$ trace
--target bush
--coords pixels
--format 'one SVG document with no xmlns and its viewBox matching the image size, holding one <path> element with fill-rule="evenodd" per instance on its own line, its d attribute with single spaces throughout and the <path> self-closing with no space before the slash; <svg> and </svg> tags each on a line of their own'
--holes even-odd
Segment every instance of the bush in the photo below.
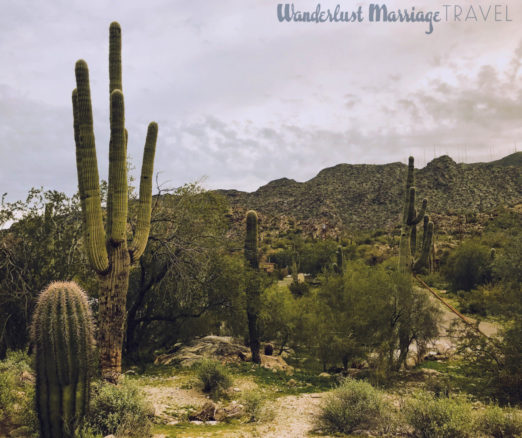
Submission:
<svg viewBox="0 0 522 438">
<path fill-rule="evenodd" d="M 444 271 L 453 291 L 463 290 L 468 291 L 480 285 L 490 282 L 492 277 L 492 266 L 491 249 L 479 243 L 470 240 L 463 243 L 452 252 L 447 259 Z"/>
<path fill-rule="evenodd" d="M 486 435 L 495 438 L 514 438 L 522 436 L 522 414 L 516 410 L 508 408 L 504 409 L 497 406 L 488 406 L 485 410 L 478 415 L 477 423 L 478 429 Z"/>
<path fill-rule="evenodd" d="M 244 393 L 241 398 L 241 403 L 244 407 L 245 413 L 249 418 L 249 422 L 255 422 L 267 420 L 269 417 L 271 412 L 266 408 L 266 397 L 258 390 L 252 390 Z"/>
<path fill-rule="evenodd" d="M 426 392 L 419 392 L 412 398 L 405 401 L 404 412 L 406 420 L 414 429 L 416 436 L 424 438 L 463 438 L 472 436 L 472 408 L 468 400 L 462 397 L 442 397 L 438 398 L 431 394 Z"/>
<path fill-rule="evenodd" d="M 8 352 L 6 360 L 0 361 L 0 425 L 0 429 L 6 428 L 12 436 L 36 437 L 38 428 L 37 416 L 34 407 L 34 382 L 28 356 L 24 353 L 19 351 Z"/>
<path fill-rule="evenodd" d="M 133 382 L 124 379 L 119 385 L 98 382 L 93 385 L 93 391 L 88 419 L 86 426 L 86 430 L 93 434 L 102 434 L 102 436 L 113 434 L 119 437 L 145 437 L 151 435 L 151 418 L 153 414 L 152 406 L 147 401 L 143 392 Z"/>
<path fill-rule="evenodd" d="M 394 422 L 392 416 L 393 408 L 390 403 L 386 401 L 382 392 L 374 388 L 368 383 L 350 379 L 346 379 L 340 386 L 327 395 L 317 420 L 319 428 L 328 433 L 343 433 L 347 434 L 359 429 L 367 429 L 378 432 L 389 432 Z"/>
<path fill-rule="evenodd" d="M 203 391 L 217 394 L 231 387 L 232 381 L 225 367 L 218 361 L 209 359 L 206 359 L 199 362 L 197 374 L 203 385 Z"/>
</svg>

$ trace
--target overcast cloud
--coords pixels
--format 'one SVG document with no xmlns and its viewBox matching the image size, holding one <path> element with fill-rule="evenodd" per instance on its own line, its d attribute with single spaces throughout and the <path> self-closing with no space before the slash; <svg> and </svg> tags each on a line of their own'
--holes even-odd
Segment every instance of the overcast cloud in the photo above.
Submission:
<svg viewBox="0 0 522 438">
<path fill-rule="evenodd" d="M 322 168 L 340 163 L 370 163 L 405 162 L 409 154 L 415 155 L 418 167 L 441 154 L 449 154 L 458 162 L 490 161 L 522 148 L 522 116 L 522 2 L 507 0 L 511 23 L 435 23 L 433 34 L 425 36 L 426 24 L 339 23 L 335 24 L 278 23 L 275 0 L 194 0 L 44 1 L 0 2 L 0 193 L 8 192 L 10 200 L 22 199 L 29 188 L 43 186 L 72 194 L 77 186 L 70 97 L 74 84 L 74 62 L 81 57 L 89 63 L 100 175 L 106 179 L 108 163 L 108 26 L 113 19 L 121 22 L 123 33 L 123 77 L 130 156 L 139 170 L 147 123 L 155 119 L 160 125 L 156 166 L 160 181 L 174 187 L 205 178 L 204 187 L 253 190 L 275 178 L 287 177 L 302 181 L 315 176 Z M 387 0 L 387 6 L 442 11 L 443 0 Z M 296 8 L 314 9 L 318 1 L 295 1 Z M 352 9 L 370 2 L 340 1 L 342 9 Z M 338 2 L 323 0 L 322 8 L 335 8 Z M 472 5 L 495 4 L 481 1 Z"/>
</svg>

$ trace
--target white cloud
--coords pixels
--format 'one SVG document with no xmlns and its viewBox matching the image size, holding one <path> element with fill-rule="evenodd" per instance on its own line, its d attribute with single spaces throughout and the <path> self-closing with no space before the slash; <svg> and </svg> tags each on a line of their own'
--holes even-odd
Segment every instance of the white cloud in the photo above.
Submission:
<svg viewBox="0 0 522 438">
<path fill-rule="evenodd" d="M 522 51 L 522 5 L 509 3 L 512 23 L 437 23 L 433 35 L 424 35 L 424 24 L 281 24 L 276 20 L 276 0 L 177 1 L 165 0 L 110 2 L 99 0 L 88 2 L 57 0 L 39 3 L 23 0 L 3 5 L 0 21 L 0 192 L 9 192 L 11 200 L 22 198 L 29 187 L 43 185 L 73 193 L 76 183 L 70 94 L 74 84 L 74 61 L 84 57 L 90 65 L 100 175 L 107 174 L 108 116 L 107 40 L 109 23 L 117 18 L 123 29 L 123 67 L 130 155 L 139 170 L 147 123 L 155 119 L 160 126 L 156 169 L 161 172 L 160 179 L 178 185 L 207 176 L 207 187 L 252 190 L 274 178 L 310 179 L 324 167 L 342 162 L 373 164 L 404 160 L 413 153 L 419 166 L 439 154 L 449 153 L 458 161 L 490 160 L 508 154 L 520 140 L 519 118 L 522 93 L 520 70 Z M 434 9 L 442 6 L 427 0 L 389 0 L 389 7 L 406 6 Z M 318 1 L 302 0 L 299 6 L 314 8 Z M 337 2 L 325 1 L 321 5 L 334 7 Z"/>
</svg>

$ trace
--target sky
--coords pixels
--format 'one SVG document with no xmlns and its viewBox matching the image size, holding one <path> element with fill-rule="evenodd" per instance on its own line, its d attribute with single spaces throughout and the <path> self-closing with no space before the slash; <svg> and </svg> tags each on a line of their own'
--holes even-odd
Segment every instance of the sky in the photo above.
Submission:
<svg viewBox="0 0 522 438">
<path fill-rule="evenodd" d="M 31 186 L 74 193 L 77 187 L 72 120 L 71 93 L 75 86 L 74 63 L 83 58 L 89 64 L 99 171 L 105 180 L 108 172 L 109 103 L 108 82 L 108 27 L 115 20 L 122 24 L 123 52 L 123 81 L 130 156 L 138 178 L 147 124 L 154 119 L 159 125 L 155 172 L 163 188 L 199 181 L 206 187 L 252 191 L 274 179 L 286 177 L 305 182 L 324 168 L 341 163 L 406 163 L 408 155 L 415 155 L 417 168 L 438 156 L 448 154 L 458 162 L 490 161 L 522 149 L 522 4 L 519 0 L 477 1 L 462 0 L 454 4 L 464 9 L 460 22 L 453 19 L 453 6 L 444 9 L 445 0 L 382 0 L 391 11 L 401 8 L 447 13 L 450 20 L 434 23 L 433 33 L 427 35 L 428 23 L 369 23 L 369 1 L 294 1 L 295 10 L 308 11 L 334 9 L 338 3 L 343 11 L 363 9 L 364 21 L 353 23 L 323 23 L 279 22 L 276 0 L 164 0 L 64 1 L 0 0 L 0 191 L 11 201 L 24 198 Z M 485 23 L 478 10 L 464 22 L 469 6 L 493 7 Z M 492 21 L 496 4 L 499 20 L 505 19 L 506 7 L 509 21 Z"/>
</svg>

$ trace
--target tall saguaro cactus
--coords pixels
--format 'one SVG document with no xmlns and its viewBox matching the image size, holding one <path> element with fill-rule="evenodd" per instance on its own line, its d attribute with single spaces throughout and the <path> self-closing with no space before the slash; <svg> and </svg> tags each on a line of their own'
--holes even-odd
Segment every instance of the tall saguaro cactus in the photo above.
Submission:
<svg viewBox="0 0 522 438">
<path fill-rule="evenodd" d="M 99 337 L 100 363 L 103 379 L 115 381 L 121 372 L 121 359 L 130 266 L 140 258 L 146 248 L 150 227 L 153 165 L 158 127 L 154 121 L 149 124 L 145 144 L 140 183 L 140 193 L 136 227 L 132 242 L 127 245 L 128 193 L 127 168 L 127 132 L 125 128 L 124 101 L 122 90 L 121 59 L 121 27 L 114 21 L 110 26 L 109 60 L 110 92 L 110 126 L 109 171 L 106 229 L 103 223 L 90 91 L 88 66 L 84 60 L 77 61 L 75 70 L 77 87 L 72 95 L 78 179 L 85 232 L 85 239 L 88 258 L 100 281 L 99 298 Z"/>
<path fill-rule="evenodd" d="M 244 255 L 248 265 L 251 269 L 250 274 L 248 277 L 246 294 L 247 304 L 247 312 L 249 335 L 249 340 L 253 363 L 261 363 L 260 354 L 260 346 L 258 324 L 258 320 L 260 293 L 260 287 L 258 275 L 259 265 L 258 242 L 258 217 L 256 211 L 250 210 L 246 216 L 246 235 L 245 240 Z"/>
<path fill-rule="evenodd" d="M 93 345 L 93 330 L 91 316 L 85 293 L 73 282 L 57 282 L 51 284 L 39 297 L 33 318 L 32 335 L 36 351 L 36 403 L 40 426 L 40 437 L 45 438 L 60 438 L 73 437 L 76 428 L 83 417 L 88 406 L 91 371 L 89 364 L 92 359 Z"/>
<path fill-rule="evenodd" d="M 401 231 L 400 248 L 399 267 L 402 272 L 419 272 L 427 268 L 429 263 L 429 257 L 432 246 L 433 232 L 433 224 L 425 214 L 427 205 L 427 199 L 423 200 L 421 208 L 418 214 L 415 205 L 416 190 L 414 186 L 414 158 L 409 156 L 408 170 L 406 184 L 406 189 Z M 420 254 L 416 260 L 414 258 L 416 254 L 417 242 L 417 225 L 424 219 L 424 228 L 422 245 Z"/>
</svg>

